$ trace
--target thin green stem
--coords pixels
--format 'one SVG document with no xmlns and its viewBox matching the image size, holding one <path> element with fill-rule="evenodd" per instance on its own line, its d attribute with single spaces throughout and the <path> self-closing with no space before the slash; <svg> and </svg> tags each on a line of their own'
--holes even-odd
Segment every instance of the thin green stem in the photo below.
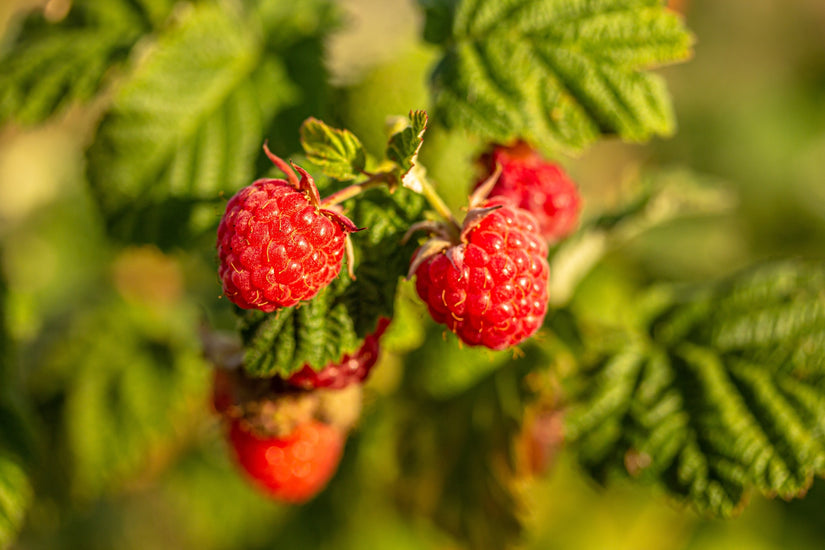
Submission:
<svg viewBox="0 0 825 550">
<path fill-rule="evenodd" d="M 436 212 L 450 224 L 450 229 L 454 231 L 456 235 L 460 234 L 460 225 L 450 209 L 436 191 L 430 182 L 425 178 L 420 178 L 419 182 L 421 185 L 421 193 Z"/>
<path fill-rule="evenodd" d="M 364 181 L 351 185 L 329 195 L 321 200 L 321 206 L 326 207 L 341 203 L 360 194 L 368 189 L 391 183 L 392 179 L 392 175 L 388 172 L 380 172 L 376 174 L 364 173 L 370 177 Z"/>
</svg>

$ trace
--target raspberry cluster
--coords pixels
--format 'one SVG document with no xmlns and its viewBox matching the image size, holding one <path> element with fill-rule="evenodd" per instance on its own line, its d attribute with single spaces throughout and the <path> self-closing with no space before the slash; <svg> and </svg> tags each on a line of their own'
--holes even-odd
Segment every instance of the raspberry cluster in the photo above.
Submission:
<svg viewBox="0 0 825 550">
<path fill-rule="evenodd" d="M 461 226 L 435 196 L 427 196 L 447 222 L 414 224 L 410 231 L 426 228 L 434 235 L 418 249 L 411 261 L 409 277 L 416 276 L 415 288 L 435 321 L 443 324 L 468 345 L 500 350 L 520 344 L 541 328 L 547 310 L 549 267 L 547 260 L 548 245 L 570 232 L 575 227 L 580 203 L 575 186 L 556 165 L 545 161 L 523 143 L 512 147 L 496 147 L 483 158 L 489 173 L 470 198 L 470 208 Z M 360 412 L 361 386 L 378 359 L 379 341 L 391 320 L 383 317 L 358 349 L 317 370 L 307 364 L 287 377 L 249 378 L 241 371 L 241 349 L 220 356 L 234 358 L 231 365 L 217 365 L 213 394 L 214 409 L 228 422 L 227 438 L 239 465 L 256 485 L 281 502 L 300 503 L 313 498 L 334 475 L 348 434 Z M 264 147 L 268 156 L 287 176 L 287 180 L 261 178 L 231 197 L 218 229 L 217 247 L 224 294 L 239 307 L 272 312 L 313 298 L 340 273 L 345 253 L 349 256 L 348 234 L 359 229 L 334 206 L 326 208 L 311 177 L 297 165 L 291 167 Z M 356 184 L 357 190 L 326 198 L 330 203 L 361 190 Z"/>
</svg>

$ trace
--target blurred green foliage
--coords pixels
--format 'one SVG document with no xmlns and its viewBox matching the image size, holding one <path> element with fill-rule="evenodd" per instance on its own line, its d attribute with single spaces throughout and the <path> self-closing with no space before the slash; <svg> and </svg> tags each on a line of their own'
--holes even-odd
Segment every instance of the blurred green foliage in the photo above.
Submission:
<svg viewBox="0 0 825 550">
<path fill-rule="evenodd" d="M 393 11 L 381 0 L 290 2 L 264 1 L 252 16 L 234 3 L 193 2 L 176 12 L 170 3 L 145 1 L 114 3 L 139 8 L 143 30 L 173 29 L 167 40 L 184 45 L 189 32 L 209 33 L 210 26 L 240 25 L 240 55 L 201 51 L 177 76 L 178 97 L 216 87 L 208 103 L 171 104 L 168 119 L 141 119 L 141 97 L 158 94 L 149 75 L 119 89 L 116 84 L 129 63 L 164 64 L 150 48 L 135 58 L 126 55 L 136 37 L 96 22 L 101 34 L 47 35 L 13 63 L 32 95 L 15 95 L 6 87 L 0 97 L 0 119 L 19 114 L 19 122 L 39 122 L 56 106 L 61 115 L 38 126 L 6 125 L 0 132 L 0 238 L 3 290 L 0 378 L 0 442 L 15 453 L 0 455 L 0 547 L 22 526 L 15 548 L 340 548 L 453 548 L 463 543 L 449 534 L 472 533 L 473 547 L 505 544 L 493 536 L 519 532 L 521 548 L 819 549 L 825 534 L 820 520 L 825 488 L 818 480 L 804 499 L 787 503 L 756 496 L 740 517 L 722 523 L 669 504 L 669 496 L 622 481 L 598 489 L 578 470 L 571 452 L 544 445 L 546 476 L 526 474 L 523 460 L 496 443 L 517 436 L 525 403 L 556 407 L 534 395 L 558 396 L 558 379 L 574 373 L 582 339 L 591 330 L 618 327 L 635 323 L 630 312 L 641 290 L 654 281 L 680 283 L 719 278 L 763 258 L 795 256 L 821 259 L 825 237 L 825 191 L 820 168 L 825 149 L 825 10 L 819 1 L 680 1 L 697 42 L 692 62 L 660 71 L 671 90 L 679 127 L 673 137 L 641 146 L 605 140 L 565 163 L 582 187 L 588 224 L 606 223 L 602 213 L 624 208 L 641 194 L 643 176 L 673 167 L 735 194 L 739 205 L 703 216 L 678 219 L 622 240 L 584 279 L 523 358 L 458 349 L 453 338 L 424 322 L 426 314 L 403 283 L 395 311 L 405 327 L 391 326 L 383 359 L 368 387 L 364 416 L 328 489 L 306 507 L 290 509 L 269 502 L 244 483 L 228 458 L 220 427 L 208 410 L 208 366 L 199 356 L 199 324 L 234 329 L 234 320 L 214 274 L 213 228 L 222 205 L 214 200 L 270 169 L 263 154 L 215 156 L 210 152 L 257 148 L 265 137 L 282 157 L 298 151 L 300 123 L 311 114 L 356 132 L 371 155 L 382 154 L 384 117 L 428 106 L 427 72 L 442 53 L 418 40 L 422 21 L 406 3 Z M 452 206 L 460 206 L 477 171 L 473 158 L 483 144 L 478 138 L 436 127 L 428 131 L 420 156 Z M 103 196 L 84 176 L 85 151 L 99 122 L 103 138 L 92 153 L 146 168 L 142 173 L 123 172 L 135 189 L 149 190 L 137 201 Z M 190 180 L 198 173 L 198 201 L 157 201 L 151 190 L 161 181 Z M 53 72 L 36 59 L 37 52 L 63 39 L 71 62 Z M 20 24 L 15 10 L 35 3 L 19 1 L 0 5 L 6 33 L 0 51 L 6 53 Z M 88 101 L 90 81 L 112 87 L 113 110 Z M 535 362 L 545 365 L 536 387 L 517 377 L 519 361 Z M 66 83 L 59 98 L 36 93 L 43 72 Z M 112 65 L 82 64 L 89 43 L 105 49 Z M 232 87 L 240 71 L 255 71 L 258 88 Z M 215 16 L 216 5 L 231 6 L 235 20 Z M 488 536 L 484 530 L 501 520 L 509 527 Z M 60 2 L 50 2 L 49 18 L 60 19 Z M 80 17 L 105 16 L 74 13 L 63 25 L 70 28 Z M 135 123 L 145 129 L 125 136 L 121 128 Z M 452 443 L 477 436 L 472 443 L 448 450 Z M 264 28 L 243 26 L 253 16 Z"/>
</svg>

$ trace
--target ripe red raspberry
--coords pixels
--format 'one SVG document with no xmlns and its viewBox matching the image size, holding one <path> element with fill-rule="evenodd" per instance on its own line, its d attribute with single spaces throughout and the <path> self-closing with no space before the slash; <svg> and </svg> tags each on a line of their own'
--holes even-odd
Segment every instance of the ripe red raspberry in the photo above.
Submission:
<svg viewBox="0 0 825 550">
<path fill-rule="evenodd" d="M 351 355 L 345 354 L 338 363 L 331 363 L 319 371 L 313 370 L 310 366 L 306 365 L 299 371 L 290 376 L 287 380 L 289 384 L 306 389 L 315 389 L 319 388 L 340 389 L 354 383 L 360 383 L 364 381 L 377 361 L 379 352 L 379 340 L 391 320 L 382 316 L 379 320 L 376 331 L 366 337 L 361 347 Z"/>
<path fill-rule="evenodd" d="M 425 302 L 434 320 L 445 325 L 467 344 L 485 346 L 496 351 L 516 345 L 535 333 L 542 324 L 546 312 L 549 268 L 546 258 L 547 246 L 537 231 L 537 222 L 530 213 L 515 206 L 507 199 L 495 198 L 481 204 L 481 208 L 470 211 L 464 224 L 459 245 L 437 237 L 421 248 L 413 260 L 411 271 L 416 273 L 416 292 Z"/>
<path fill-rule="evenodd" d="M 282 307 L 289 307 L 313 297 L 337 276 L 342 266 L 348 233 L 359 230 L 350 220 L 335 210 L 322 208 L 318 191 L 311 177 L 300 167 L 292 165 L 301 175 L 300 182 L 293 169 L 265 148 L 267 155 L 288 177 L 288 181 L 277 179 L 261 179 L 242 189 L 230 199 L 218 228 L 217 249 L 220 263 L 219 272 L 225 296 L 240 307 L 271 312 Z"/>
<path fill-rule="evenodd" d="M 337 428 L 312 419 L 296 427 L 291 433 L 282 437 L 260 437 L 244 429 L 239 421 L 233 421 L 230 426 L 229 439 L 239 464 L 249 475 L 254 483 L 274 499 L 289 503 L 301 503 L 310 499 L 323 489 L 336 471 L 343 451 L 345 436 Z"/>
<path fill-rule="evenodd" d="M 520 142 L 510 147 L 497 146 L 480 158 L 486 170 L 478 185 L 482 184 L 495 170 L 497 165 L 501 165 L 501 173 L 489 196 L 507 196 L 518 206 L 532 213 L 538 221 L 541 234 L 548 243 L 553 243 L 570 234 L 576 227 L 581 206 L 581 201 L 576 185 L 558 164 L 543 159 L 537 152 L 524 142 Z"/>
</svg>

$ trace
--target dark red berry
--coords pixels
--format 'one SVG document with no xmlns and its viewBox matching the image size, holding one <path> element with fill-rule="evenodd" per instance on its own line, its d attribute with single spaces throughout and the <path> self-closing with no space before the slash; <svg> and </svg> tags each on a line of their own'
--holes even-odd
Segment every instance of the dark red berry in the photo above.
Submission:
<svg viewBox="0 0 825 550">
<path fill-rule="evenodd" d="M 573 232 L 577 225 L 581 205 L 581 201 L 577 187 L 560 165 L 546 160 L 527 144 L 520 142 L 511 147 L 497 146 L 481 158 L 486 172 L 479 182 L 478 186 L 494 173 L 497 165 L 501 166 L 501 173 L 489 196 L 502 196 L 510 198 L 516 205 L 532 213 L 538 221 L 540 232 L 546 241 L 553 243 Z"/>
<path fill-rule="evenodd" d="M 319 371 L 313 370 L 310 366 L 306 365 L 300 370 L 288 378 L 287 382 L 292 385 L 307 389 L 325 388 L 334 389 L 340 389 L 354 383 L 361 383 L 366 379 L 378 359 L 379 349 L 379 339 L 390 323 L 390 319 L 382 317 L 379 321 L 376 331 L 366 337 L 361 347 L 352 354 L 345 354 L 339 362 L 331 363 Z"/>
</svg>

